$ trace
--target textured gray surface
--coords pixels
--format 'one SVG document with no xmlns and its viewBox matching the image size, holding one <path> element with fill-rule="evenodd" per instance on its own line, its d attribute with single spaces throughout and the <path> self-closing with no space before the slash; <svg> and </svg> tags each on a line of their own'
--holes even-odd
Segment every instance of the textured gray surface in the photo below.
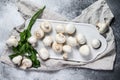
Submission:
<svg viewBox="0 0 120 80">
<path fill-rule="evenodd" d="M 28 73 L 34 73 L 31 75 L 32 74 L 27 74 L 25 73 L 29 71 L 22 71 L 18 69 L 10 67 L 1 63 L 0 66 L 0 80 L 22 80 L 23 76 L 24 78 L 24 80 L 30 80 L 32 79 L 28 76 L 34 76 L 35 78 L 31 80 L 118 80 L 120 79 L 119 75 L 120 71 L 120 66 L 119 68 L 120 64 L 119 61 L 120 59 L 119 54 L 118 54 L 117 54 L 117 58 L 114 70 L 112 71 L 97 71 L 88 69 L 72 68 L 64 69 L 59 71 L 53 72 L 35 72 L 31 71 Z M 115 9 L 113 11 L 116 15 L 115 17 L 116 19 L 112 25 L 113 28 L 115 33 L 116 41 L 118 45 L 117 46 L 117 50 L 118 48 L 117 53 L 118 53 L 119 53 L 119 43 L 120 45 L 119 41 L 120 39 L 119 34 L 120 36 L 119 31 L 120 31 L 119 27 L 120 25 L 118 24 L 120 19 L 120 16 L 119 18 L 117 13 L 114 12 L 119 8 L 116 7 L 115 2 L 113 3 L 114 5 L 109 1 L 107 2 L 111 3 L 110 7 L 115 6 Z M 75 5 L 73 6 L 78 6 L 80 5 L 76 2 L 78 1 L 81 2 L 81 4 L 87 5 L 85 7 L 92 3 L 94 0 L 80 0 L 80 1 L 78 0 L 72 0 L 70 1 L 74 1 L 70 3 L 72 4 L 75 3 L 75 4 L 77 3 L 79 5 Z M 70 5 L 68 9 L 69 14 L 71 14 L 70 17 L 68 14 L 67 17 L 69 16 L 69 20 L 70 19 L 71 19 L 79 14 L 81 10 L 82 9 L 75 9 L 76 15 L 73 14 L 70 8 L 72 7 L 72 8 L 74 7 Z M 1 6 L 6 5 L 2 3 L 6 0 L 1 0 L 0 2 L 0 11 L 2 10 L 4 10 Z M 57 11 L 60 13 L 64 15 L 64 16 L 68 13 L 66 12 L 61 12 Z M 62 9 L 61 7 L 65 7 L 62 5 L 60 5 L 58 6 Z M 84 2 L 86 1 L 86 4 L 82 3 L 83 2 L 82 1 Z M 0 15 L 4 15 L 1 12 L 0 13 Z M 13 70 L 17 72 L 12 72 Z M 67 5 L 66 5 L 64 6 L 69 6 Z M 68 11 L 66 10 L 65 10 L 63 11 Z M 120 13 L 120 12 L 116 11 L 119 13 Z M 22 75 L 19 74 L 24 74 Z M 51 5 L 53 5 L 52 3 Z M 77 13 L 78 11 L 78 14 Z"/>
</svg>

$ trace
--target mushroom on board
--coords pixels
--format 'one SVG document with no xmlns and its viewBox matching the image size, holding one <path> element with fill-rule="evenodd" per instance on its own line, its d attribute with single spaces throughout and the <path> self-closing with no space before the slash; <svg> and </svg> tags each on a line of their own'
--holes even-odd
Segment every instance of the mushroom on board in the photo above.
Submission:
<svg viewBox="0 0 120 80">
<path fill-rule="evenodd" d="M 52 37 L 50 36 L 46 36 L 43 40 L 44 45 L 47 46 L 51 46 L 51 45 L 53 41 Z"/>
<path fill-rule="evenodd" d="M 43 60 L 47 60 L 50 56 L 48 50 L 45 48 L 41 48 L 38 53 L 41 59 Z"/>
<path fill-rule="evenodd" d="M 34 36 L 30 36 L 32 37 L 28 38 L 28 42 L 33 46 L 35 46 L 37 42 L 37 38 Z"/>
<path fill-rule="evenodd" d="M 41 23 L 40 25 L 41 29 L 45 32 L 48 33 L 52 31 L 52 26 L 50 22 L 46 21 L 45 21 Z"/>
<path fill-rule="evenodd" d="M 63 33 L 58 33 L 55 38 L 56 42 L 61 44 L 64 43 L 65 43 L 66 39 L 65 35 L 61 34 Z"/>
<path fill-rule="evenodd" d="M 57 33 L 64 33 L 65 32 L 65 28 L 62 24 L 58 24 L 60 25 L 57 25 L 55 29 Z"/>
<path fill-rule="evenodd" d="M 53 52 L 60 53 L 62 52 L 63 45 L 56 42 L 55 41 L 52 45 L 52 49 L 55 51 Z"/>
<path fill-rule="evenodd" d="M 71 24 L 67 24 L 67 26 L 65 28 L 65 32 L 69 34 L 71 34 L 75 33 L 76 29 L 74 25 L 75 24 L 69 23 Z"/>
</svg>

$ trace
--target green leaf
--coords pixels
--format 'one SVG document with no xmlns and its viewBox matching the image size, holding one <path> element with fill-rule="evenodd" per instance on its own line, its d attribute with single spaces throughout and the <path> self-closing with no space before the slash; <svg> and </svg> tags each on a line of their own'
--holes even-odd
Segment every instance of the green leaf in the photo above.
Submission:
<svg viewBox="0 0 120 80">
<path fill-rule="evenodd" d="M 36 60 L 32 66 L 35 68 L 36 68 L 40 67 L 40 63 L 39 60 Z"/>
<path fill-rule="evenodd" d="M 26 40 L 26 30 L 24 30 L 24 31 L 20 33 L 20 41 L 23 42 Z"/>
<path fill-rule="evenodd" d="M 20 53 L 25 53 L 26 51 L 26 44 L 23 44 L 20 49 Z"/>
<path fill-rule="evenodd" d="M 12 47 L 12 49 L 14 52 L 15 53 L 19 53 L 19 51 L 17 47 Z"/>
<path fill-rule="evenodd" d="M 31 45 L 27 42 L 26 45 L 26 47 L 27 53 Z"/>
<path fill-rule="evenodd" d="M 31 19 L 27 29 L 30 31 L 37 18 L 38 18 L 41 13 L 42 15 L 43 10 L 44 12 L 45 7 L 45 5 L 43 8 L 38 10 L 39 11 L 35 13 Z"/>
</svg>

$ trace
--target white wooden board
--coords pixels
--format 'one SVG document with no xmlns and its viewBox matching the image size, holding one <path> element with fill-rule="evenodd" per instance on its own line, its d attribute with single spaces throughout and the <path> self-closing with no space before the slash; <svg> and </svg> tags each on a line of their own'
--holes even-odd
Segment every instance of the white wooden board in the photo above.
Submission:
<svg viewBox="0 0 120 80">
<path fill-rule="evenodd" d="M 52 32 L 48 34 L 45 35 L 51 35 L 53 38 L 55 42 L 55 36 L 56 34 L 55 27 L 59 24 L 67 25 L 69 23 L 73 23 L 75 25 L 76 29 L 76 34 L 81 33 L 84 35 L 85 35 L 86 39 L 87 39 L 87 43 L 90 47 L 91 52 L 91 56 L 90 56 L 87 58 L 82 57 L 79 52 L 78 50 L 80 46 L 78 47 L 73 47 L 72 49 L 72 53 L 70 53 L 68 60 L 72 61 L 76 61 L 87 62 L 94 60 L 99 54 L 102 54 L 103 50 L 104 52 L 107 46 L 107 43 L 105 38 L 101 35 L 99 33 L 95 26 L 90 24 L 82 23 L 67 22 L 63 21 L 46 20 L 43 19 L 37 19 L 35 23 L 32 28 L 31 33 L 33 34 L 35 30 L 39 27 L 40 27 L 40 23 L 43 21 L 49 21 L 52 25 Z M 48 49 L 50 56 L 50 58 L 59 59 L 63 59 L 62 55 L 58 53 L 55 53 L 52 49 L 51 47 L 46 47 Z M 99 39 L 101 42 L 102 43 L 100 48 L 98 49 L 93 49 L 91 45 L 91 41 L 94 39 Z M 38 46 L 36 48 L 37 51 L 41 48 L 45 47 L 41 39 L 40 41 L 39 39 Z M 26 27 L 28 24 L 29 20 L 26 21 Z"/>
</svg>

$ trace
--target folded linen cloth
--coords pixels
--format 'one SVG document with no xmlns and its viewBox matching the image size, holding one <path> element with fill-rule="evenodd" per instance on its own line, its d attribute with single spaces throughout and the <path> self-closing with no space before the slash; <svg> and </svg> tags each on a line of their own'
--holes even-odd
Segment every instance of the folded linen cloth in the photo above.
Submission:
<svg viewBox="0 0 120 80">
<path fill-rule="evenodd" d="M 113 68 L 116 52 L 115 54 L 115 47 L 114 36 L 111 28 L 109 26 L 109 32 L 106 33 L 106 39 L 108 43 L 108 45 L 106 49 L 102 54 L 98 56 L 94 62 L 86 63 L 80 62 L 76 62 L 66 61 L 60 60 L 50 59 L 44 62 L 45 61 L 41 61 L 41 67 L 37 69 L 32 68 L 29 70 L 37 70 L 50 71 L 57 70 L 69 67 L 80 67 L 93 69 L 102 70 L 112 70 Z M 104 0 L 99 0 L 97 1 L 90 6 L 84 10 L 83 9 L 82 14 L 71 21 L 77 22 L 81 22 L 88 23 L 95 25 L 98 22 L 104 22 L 104 21 L 110 24 L 111 21 L 113 17 L 113 15 L 110 10 L 107 4 Z M 22 0 L 17 3 L 18 7 L 18 8 L 20 12 L 24 18 L 25 19 L 29 19 L 27 18 L 31 17 L 35 10 L 36 11 L 39 7 L 39 5 L 31 4 L 33 2 L 26 0 Z M 52 12 L 47 9 L 46 9 L 43 14 L 42 17 L 44 19 L 61 20 L 65 21 L 69 21 L 69 20 L 59 14 L 55 12 Z M 9 52 L 9 50 L 7 50 L 3 56 L 2 54 L 2 57 L 0 59 L 2 62 L 12 65 L 14 68 L 14 66 L 11 62 L 7 56 L 8 56 Z M 14 32 L 16 33 L 15 30 Z"/>
</svg>

